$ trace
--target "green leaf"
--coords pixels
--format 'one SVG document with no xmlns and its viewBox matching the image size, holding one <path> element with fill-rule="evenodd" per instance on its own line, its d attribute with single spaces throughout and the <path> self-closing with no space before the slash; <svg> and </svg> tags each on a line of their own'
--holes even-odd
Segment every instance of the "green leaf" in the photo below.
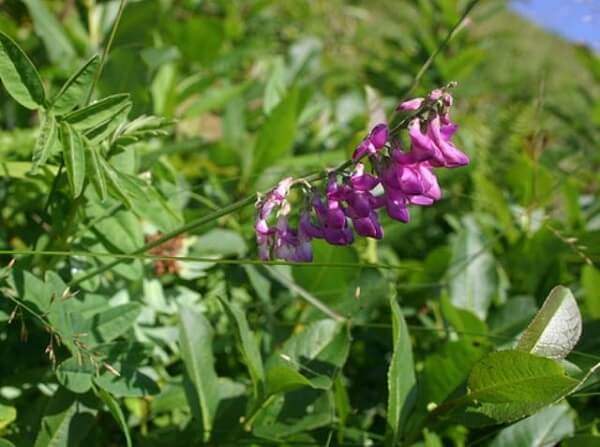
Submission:
<svg viewBox="0 0 600 447">
<path fill-rule="evenodd" d="M 292 367 L 283 365 L 277 365 L 268 369 L 266 381 L 268 382 L 267 395 L 271 395 L 282 392 L 289 392 L 304 387 L 308 387 L 318 389 L 329 389 L 333 383 L 324 376 L 317 376 L 309 379 Z"/>
<path fill-rule="evenodd" d="M 9 425 L 16 420 L 17 416 L 17 409 L 12 406 L 5 405 L 0 403 L 0 432 L 2 431 Z"/>
<path fill-rule="evenodd" d="M 94 417 L 95 411 L 90 409 L 82 402 L 76 399 L 74 395 L 63 388 L 58 390 L 49 402 L 36 439 L 34 447 L 70 447 L 78 445 L 85 437 L 91 428 L 96 422 Z"/>
<path fill-rule="evenodd" d="M 519 351 L 499 351 L 488 355 L 475 365 L 468 379 L 469 397 L 479 403 L 478 411 L 500 422 L 515 420 L 533 413 L 544 407 L 560 400 L 578 387 L 580 382 L 566 375 L 563 366 L 554 360 Z"/>
<path fill-rule="evenodd" d="M 557 444 L 566 437 L 572 436 L 575 427 L 571 409 L 565 401 L 557 405 L 549 407 L 536 414 L 503 429 L 493 440 L 488 447 L 512 447 L 516 446 L 543 447 Z"/>
<path fill-rule="evenodd" d="M 15 445 L 11 442 L 5 439 L 1 438 L 0 439 L 0 447 L 15 447 Z"/>
<path fill-rule="evenodd" d="M 506 337 L 512 337 L 521 333 L 535 315 L 537 308 L 535 301 L 532 297 L 526 296 L 517 296 L 509 298 L 506 303 L 497 309 L 489 316 L 488 320 L 490 327 L 490 331 L 495 335 Z"/>
<path fill-rule="evenodd" d="M 250 81 L 235 85 L 227 85 L 220 87 L 216 87 L 208 89 L 202 92 L 198 100 L 192 102 L 183 115 L 186 118 L 193 117 L 197 117 L 207 112 L 224 107 L 228 103 L 243 93 L 251 84 Z"/>
<path fill-rule="evenodd" d="M 115 397 L 144 397 L 157 394 L 160 390 L 157 384 L 149 377 L 140 371 L 141 363 L 152 355 L 151 348 L 147 345 L 137 342 L 125 341 L 113 342 L 97 346 L 93 349 L 102 357 L 102 365 L 101 374 L 93 379 L 95 384 Z M 110 364 L 111 370 L 105 366 Z M 114 371 L 118 372 L 117 376 Z"/>
<path fill-rule="evenodd" d="M 195 312 L 188 308 L 181 307 L 179 314 L 180 322 L 179 331 L 179 343 L 187 377 L 193 389 L 187 393 L 188 401 L 195 416 L 200 418 L 204 432 L 204 439 L 206 442 L 210 438 L 219 399 L 218 379 L 214 367 L 214 362 L 212 346 L 213 331 L 209 323 L 203 315 Z"/>
<path fill-rule="evenodd" d="M 82 131 L 86 131 L 106 123 L 120 114 L 124 108 L 131 105 L 129 98 L 129 94 L 116 94 L 97 101 L 83 108 L 70 113 L 64 116 L 64 120 L 70 124 L 76 129 Z"/>
<path fill-rule="evenodd" d="M 235 303 L 229 303 L 225 298 L 219 298 L 231 322 L 235 327 L 237 337 L 241 352 L 249 372 L 254 388 L 254 392 L 256 399 L 263 396 L 265 384 L 265 375 L 259 347 L 256 339 L 250 329 L 244 313 Z"/>
<path fill-rule="evenodd" d="M 74 58 L 76 54 L 74 49 L 61 24 L 47 8 L 44 1 L 36 0 L 23 0 L 27 6 L 33 21 L 35 31 L 40 37 L 45 45 L 51 61 L 56 64 L 63 64 Z"/>
<path fill-rule="evenodd" d="M 452 240 L 452 257 L 449 265 L 454 267 L 448 270 L 449 291 L 452 304 L 457 307 L 468 310 L 478 316 L 481 320 L 485 320 L 489 308 L 493 301 L 503 293 L 499 268 L 487 244 L 483 234 L 477 223 L 472 216 L 465 216 L 461 222 L 461 228 Z"/>
<path fill-rule="evenodd" d="M 29 109 L 36 109 L 45 107 L 46 102 L 44 89 L 38 72 L 33 64 L 27 56 L 10 37 L 0 31 L 0 78 L 4 86 L 10 95 L 19 103 L 23 106 Z"/>
<path fill-rule="evenodd" d="M 32 162 L 32 173 L 35 174 L 40 166 L 45 164 L 57 140 L 58 128 L 56 120 L 52 114 L 47 113 L 44 117 L 36 143 L 33 151 Z"/>
<path fill-rule="evenodd" d="M 132 302 L 113 307 L 92 317 L 90 321 L 91 336 L 95 343 L 105 343 L 115 339 L 129 330 L 134 324 L 142 309 L 140 304 Z"/>
<path fill-rule="evenodd" d="M 328 389 L 332 386 L 333 380 L 338 375 L 346 360 L 348 355 L 350 344 L 349 336 L 345 327 L 342 323 L 329 319 L 316 321 L 299 333 L 295 334 L 286 341 L 279 352 L 273 354 L 267 365 L 267 386 L 269 395 L 279 389 L 291 389 L 306 385 L 315 388 Z M 294 374 L 286 369 L 294 369 L 298 374 Z M 275 378 L 276 382 L 269 382 Z M 299 377 L 300 373 L 304 378 Z"/>
<path fill-rule="evenodd" d="M 388 371 L 388 381 L 387 436 L 389 445 L 396 445 L 405 428 L 405 423 L 415 403 L 416 381 L 411 343 L 409 332 L 401 310 L 395 298 L 390 299 L 390 305 L 392 312 L 393 344 L 393 353 Z"/>
<path fill-rule="evenodd" d="M 88 150 L 86 158 L 87 166 L 87 173 L 89 178 L 102 202 L 105 200 L 107 195 L 107 184 L 100 160 L 101 155 L 98 153 L 98 149 L 90 145 L 86 145 L 87 150 Z"/>
<path fill-rule="evenodd" d="M 63 149 L 63 157 L 72 194 L 75 199 L 82 193 L 84 185 L 86 168 L 85 161 L 86 144 L 83 138 L 79 132 L 68 124 L 62 123 L 60 130 L 60 137 Z"/>
<path fill-rule="evenodd" d="M 263 98 L 263 111 L 268 116 L 275 106 L 276 107 L 286 92 L 286 79 L 285 81 L 286 72 L 283 57 L 277 57 L 271 65 L 271 69 L 269 78 L 267 81 Z"/>
<path fill-rule="evenodd" d="M 442 292 L 440 302 L 441 311 L 445 319 L 452 325 L 459 335 L 464 336 L 485 336 L 487 333 L 487 328 L 484 322 L 479 319 L 475 314 L 468 310 L 458 308 L 453 305 L 446 292 Z"/>
<path fill-rule="evenodd" d="M 556 286 L 549 294 L 541 308 L 520 338 L 515 349 L 549 358 L 561 359 L 567 356 L 578 342 L 582 331 L 582 321 L 578 306 L 570 290 L 562 286 Z"/>
<path fill-rule="evenodd" d="M 94 55 L 68 79 L 57 94 L 52 100 L 50 106 L 53 111 L 58 114 L 63 114 L 69 112 L 76 107 L 84 103 L 88 92 L 96 72 L 99 66 L 99 59 L 98 55 Z"/>
<path fill-rule="evenodd" d="M 600 270 L 590 265 L 584 265 L 582 269 L 581 278 L 581 284 L 583 288 L 585 307 L 584 307 L 588 315 L 593 319 L 600 319 Z"/>
<path fill-rule="evenodd" d="M 108 408 L 113 417 L 121 429 L 124 435 L 126 442 L 126 447 L 132 447 L 132 443 L 128 425 L 124 415 L 120 406 L 116 399 L 111 395 L 102 389 L 97 390 L 97 394 L 104 403 Z"/>
<path fill-rule="evenodd" d="M 82 356 L 83 357 L 71 357 L 59 364 L 56 370 L 56 375 L 59 383 L 74 393 L 86 393 L 92 386 L 92 380 L 96 371 L 95 367 L 92 364 L 87 358 Z"/>
<path fill-rule="evenodd" d="M 292 147 L 295 138 L 297 123 L 297 116 L 299 100 L 299 90 L 293 87 L 288 94 L 270 114 L 259 132 L 253 153 L 252 173 L 260 173 L 283 157 L 287 155 Z"/>
</svg>

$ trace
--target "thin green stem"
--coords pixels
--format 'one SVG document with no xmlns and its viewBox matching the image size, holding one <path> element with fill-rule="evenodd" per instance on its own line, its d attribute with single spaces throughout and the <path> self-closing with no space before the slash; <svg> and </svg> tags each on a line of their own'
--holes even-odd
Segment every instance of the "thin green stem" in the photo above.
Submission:
<svg viewBox="0 0 600 447">
<path fill-rule="evenodd" d="M 266 261 L 255 259 L 222 259 L 211 257 L 155 255 L 143 253 L 117 253 L 101 252 L 75 251 L 14 250 L 0 250 L 0 255 L 23 256 L 27 256 L 31 255 L 40 256 L 73 257 L 104 258 L 114 258 L 122 261 L 127 260 L 169 261 L 184 262 L 202 262 L 227 265 L 256 265 L 279 266 L 288 266 L 312 268 L 318 268 L 322 267 L 333 268 L 370 268 L 394 270 L 400 270 L 421 271 L 422 269 L 415 267 L 409 266 L 374 263 L 328 262 L 323 263 L 317 262 L 310 263 L 283 261 L 278 260 Z M 438 285 L 441 283 L 428 283 L 427 286 Z"/>
<path fill-rule="evenodd" d="M 418 86 L 422 77 L 434 61 L 441 51 L 445 49 L 454 36 L 456 35 L 467 16 L 477 4 L 481 0 L 472 0 L 465 8 L 459 20 L 455 23 L 441 43 L 421 67 L 410 86 L 406 92 L 404 98 L 408 97 Z"/>
<path fill-rule="evenodd" d="M 85 104 L 89 104 L 92 98 L 96 85 L 100 78 L 109 53 L 113 43 L 121 18 L 127 2 L 127 0 L 121 0 L 119 6 L 118 12 L 114 22 L 106 45 L 102 53 L 99 66 L 96 72 L 89 90 L 88 93 Z"/>
</svg>

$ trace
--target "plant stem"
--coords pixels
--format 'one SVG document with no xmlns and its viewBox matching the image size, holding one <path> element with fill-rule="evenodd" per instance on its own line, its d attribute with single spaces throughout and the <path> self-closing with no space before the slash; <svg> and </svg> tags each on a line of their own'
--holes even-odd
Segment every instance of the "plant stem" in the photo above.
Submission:
<svg viewBox="0 0 600 447">
<path fill-rule="evenodd" d="M 449 43 L 456 34 L 467 16 L 480 0 L 472 0 L 465 8 L 459 20 L 455 23 L 439 46 L 436 49 L 429 57 L 421 67 L 404 96 L 405 99 L 416 89 L 419 84 L 422 77 L 442 50 L 446 48 Z"/>
<path fill-rule="evenodd" d="M 100 78 L 108 55 L 112 46 L 116 33 L 119 24 L 125 7 L 128 0 L 121 0 L 119 6 L 118 12 L 112 27 L 110 35 L 106 45 L 101 55 L 100 64 L 96 72 L 89 90 L 88 93 L 85 104 L 88 105 L 90 102 L 94 92 L 96 85 Z"/>
</svg>

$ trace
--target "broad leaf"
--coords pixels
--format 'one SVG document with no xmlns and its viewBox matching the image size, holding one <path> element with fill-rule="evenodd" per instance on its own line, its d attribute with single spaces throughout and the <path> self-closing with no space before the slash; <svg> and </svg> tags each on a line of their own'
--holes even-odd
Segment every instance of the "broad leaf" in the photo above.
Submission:
<svg viewBox="0 0 600 447">
<path fill-rule="evenodd" d="M 401 310 L 395 298 L 391 297 L 390 302 L 392 313 L 393 343 L 393 352 L 387 377 L 388 385 L 387 425 L 388 429 L 387 437 L 389 445 L 396 445 L 404 429 L 405 422 L 415 403 L 416 381 L 411 343 L 409 332 Z"/>
<path fill-rule="evenodd" d="M 71 447 L 80 443 L 85 437 L 95 422 L 95 411 L 90 409 L 80 401 L 77 400 L 73 394 L 63 389 L 59 388 L 48 404 L 36 438 L 35 447 Z"/>
<path fill-rule="evenodd" d="M 549 407 L 536 414 L 505 428 L 494 438 L 488 447 L 512 447 L 516 446 L 543 447 L 557 444 L 563 439 L 572 435 L 575 427 L 571 409 L 566 402 L 557 405 Z"/>
<path fill-rule="evenodd" d="M 570 290 L 562 286 L 557 286 L 552 290 L 541 308 L 520 338 L 515 349 L 549 358 L 561 359 L 567 356 L 572 350 L 580 338 L 582 329 L 582 321 L 578 306 Z"/>
<path fill-rule="evenodd" d="M 72 194 L 76 198 L 82 193 L 84 185 L 86 168 L 85 161 L 86 145 L 84 140 L 77 130 L 67 124 L 63 124 L 60 129 L 60 135 L 63 151 L 63 157 Z"/>
<path fill-rule="evenodd" d="M 10 37 L 0 31 L 0 78 L 4 86 L 10 95 L 19 103 L 23 106 L 29 109 L 36 109 L 45 107 L 46 102 L 44 89 L 38 72 L 33 64 L 27 56 Z"/>
<path fill-rule="evenodd" d="M 129 330 L 134 324 L 142 309 L 140 304 L 132 302 L 113 307 L 92 317 L 89 321 L 90 327 L 90 336 L 94 343 L 105 343 L 115 339 Z"/>
<path fill-rule="evenodd" d="M 82 131 L 86 131 L 101 125 L 119 115 L 123 108 L 130 106 L 129 94 L 116 94 L 97 101 L 83 108 L 70 113 L 64 116 L 64 120 L 72 125 L 76 129 Z"/>
<path fill-rule="evenodd" d="M 253 383 L 255 396 L 256 398 L 260 398 L 264 392 L 265 380 L 265 375 L 259 347 L 256 339 L 250 329 L 243 311 L 234 303 L 229 303 L 226 299 L 222 298 L 220 300 L 231 322 L 235 327 L 236 336 L 237 336 L 241 352 Z"/>
<path fill-rule="evenodd" d="M 40 132 L 36 141 L 36 144 L 33 151 L 32 162 L 32 173 L 35 174 L 40 166 L 45 164 L 50 154 L 52 149 L 57 142 L 58 128 L 56 120 L 52 114 L 48 113 L 44 117 L 40 128 Z"/>
<path fill-rule="evenodd" d="M 476 365 L 471 372 L 468 382 L 469 397 L 479 403 L 478 411 L 498 421 L 511 421 L 532 414 L 540 409 L 561 399 L 577 388 L 581 382 L 566 375 L 563 366 L 554 360 L 540 357 L 528 353 L 517 351 L 500 351 L 489 354 Z"/>
<path fill-rule="evenodd" d="M 294 368 L 290 366 L 281 365 L 277 365 L 268 369 L 266 380 L 268 384 L 267 394 L 271 395 L 282 392 L 289 392 L 304 387 L 319 389 L 329 389 L 333 383 L 325 376 L 317 376 L 309 379 Z"/>
<path fill-rule="evenodd" d="M 56 375 L 59 382 L 61 384 L 66 388 L 75 393 L 86 393 L 92 386 L 92 380 L 96 371 L 96 369 L 87 357 L 82 356 L 80 357 L 71 357 L 59 364 L 56 370 Z"/>
<path fill-rule="evenodd" d="M 76 107 L 82 105 L 86 98 L 96 72 L 99 66 L 99 57 L 94 55 L 68 79 L 57 94 L 53 99 L 50 106 L 53 111 L 57 114 L 63 114 L 69 112 Z"/>
<path fill-rule="evenodd" d="M 187 394 L 189 404 L 195 416 L 200 417 L 205 441 L 210 438 L 219 399 L 218 379 L 214 367 L 214 362 L 212 350 L 212 343 L 213 331 L 209 323 L 204 316 L 187 308 L 181 307 L 179 312 L 180 324 L 179 328 L 180 332 L 179 339 L 181 354 L 185 367 L 186 374 L 192 388 Z"/>
</svg>

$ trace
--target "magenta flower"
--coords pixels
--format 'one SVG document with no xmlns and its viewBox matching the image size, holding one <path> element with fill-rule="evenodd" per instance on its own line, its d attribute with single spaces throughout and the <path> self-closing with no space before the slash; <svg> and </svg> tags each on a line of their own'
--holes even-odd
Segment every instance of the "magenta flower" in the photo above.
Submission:
<svg viewBox="0 0 600 447">
<path fill-rule="evenodd" d="M 301 228 L 297 230 L 290 227 L 286 216 L 283 216 L 278 219 L 275 229 L 274 240 L 274 254 L 276 258 L 291 262 L 308 262 L 312 261 L 312 247 L 310 241 L 310 237 L 303 232 Z"/>
<path fill-rule="evenodd" d="M 411 151 L 405 155 L 404 162 L 412 162 L 429 161 L 432 167 L 446 167 L 450 168 L 463 166 L 469 163 L 469 159 L 465 154 L 455 147 L 451 140 L 458 127 L 448 119 L 444 119 L 445 123 L 442 123 L 439 116 L 435 116 L 427 125 L 425 133 L 421 131 L 421 122 L 418 118 L 410 122 L 408 129 L 411 142 Z"/>
<path fill-rule="evenodd" d="M 377 151 L 384 147 L 389 138 L 389 130 L 387 124 L 380 123 L 374 127 L 366 138 L 359 144 L 354 153 L 352 158 L 356 161 L 368 154 L 371 155 L 375 155 Z"/>
<path fill-rule="evenodd" d="M 446 88 L 434 90 L 425 97 L 412 99 L 401 103 L 396 110 L 414 112 L 407 126 L 405 120 L 401 126 L 407 130 L 411 150 L 404 151 L 399 142 L 400 126 L 390 131 L 386 124 L 381 123 L 375 126 L 355 150 L 352 159 L 330 173 L 325 193 L 320 194 L 305 180 L 296 182 L 289 178 L 283 180 L 257 203 L 258 212 L 255 227 L 260 259 L 276 258 L 297 262 L 312 261 L 311 239 L 315 238 L 322 239 L 333 245 L 347 245 L 353 243 L 355 231 L 359 236 L 382 239 L 384 232 L 379 220 L 379 209 L 384 208 L 392 219 L 408 223 L 410 217 L 409 210 L 410 206 L 429 206 L 440 200 L 442 193 L 434 172 L 436 168 L 452 168 L 468 164 L 470 159 L 453 144 L 452 139 L 459 127 L 450 120 L 450 110 L 454 100 Z M 287 198 L 289 190 L 296 183 L 307 195 L 308 206 L 300 213 L 298 229 L 290 226 L 288 219 L 291 208 Z M 364 164 L 359 161 L 367 156 L 373 173 L 367 172 Z M 276 224 L 271 226 L 269 222 L 275 212 Z M 342 178 L 344 182 L 338 183 L 338 178 Z"/>
</svg>

